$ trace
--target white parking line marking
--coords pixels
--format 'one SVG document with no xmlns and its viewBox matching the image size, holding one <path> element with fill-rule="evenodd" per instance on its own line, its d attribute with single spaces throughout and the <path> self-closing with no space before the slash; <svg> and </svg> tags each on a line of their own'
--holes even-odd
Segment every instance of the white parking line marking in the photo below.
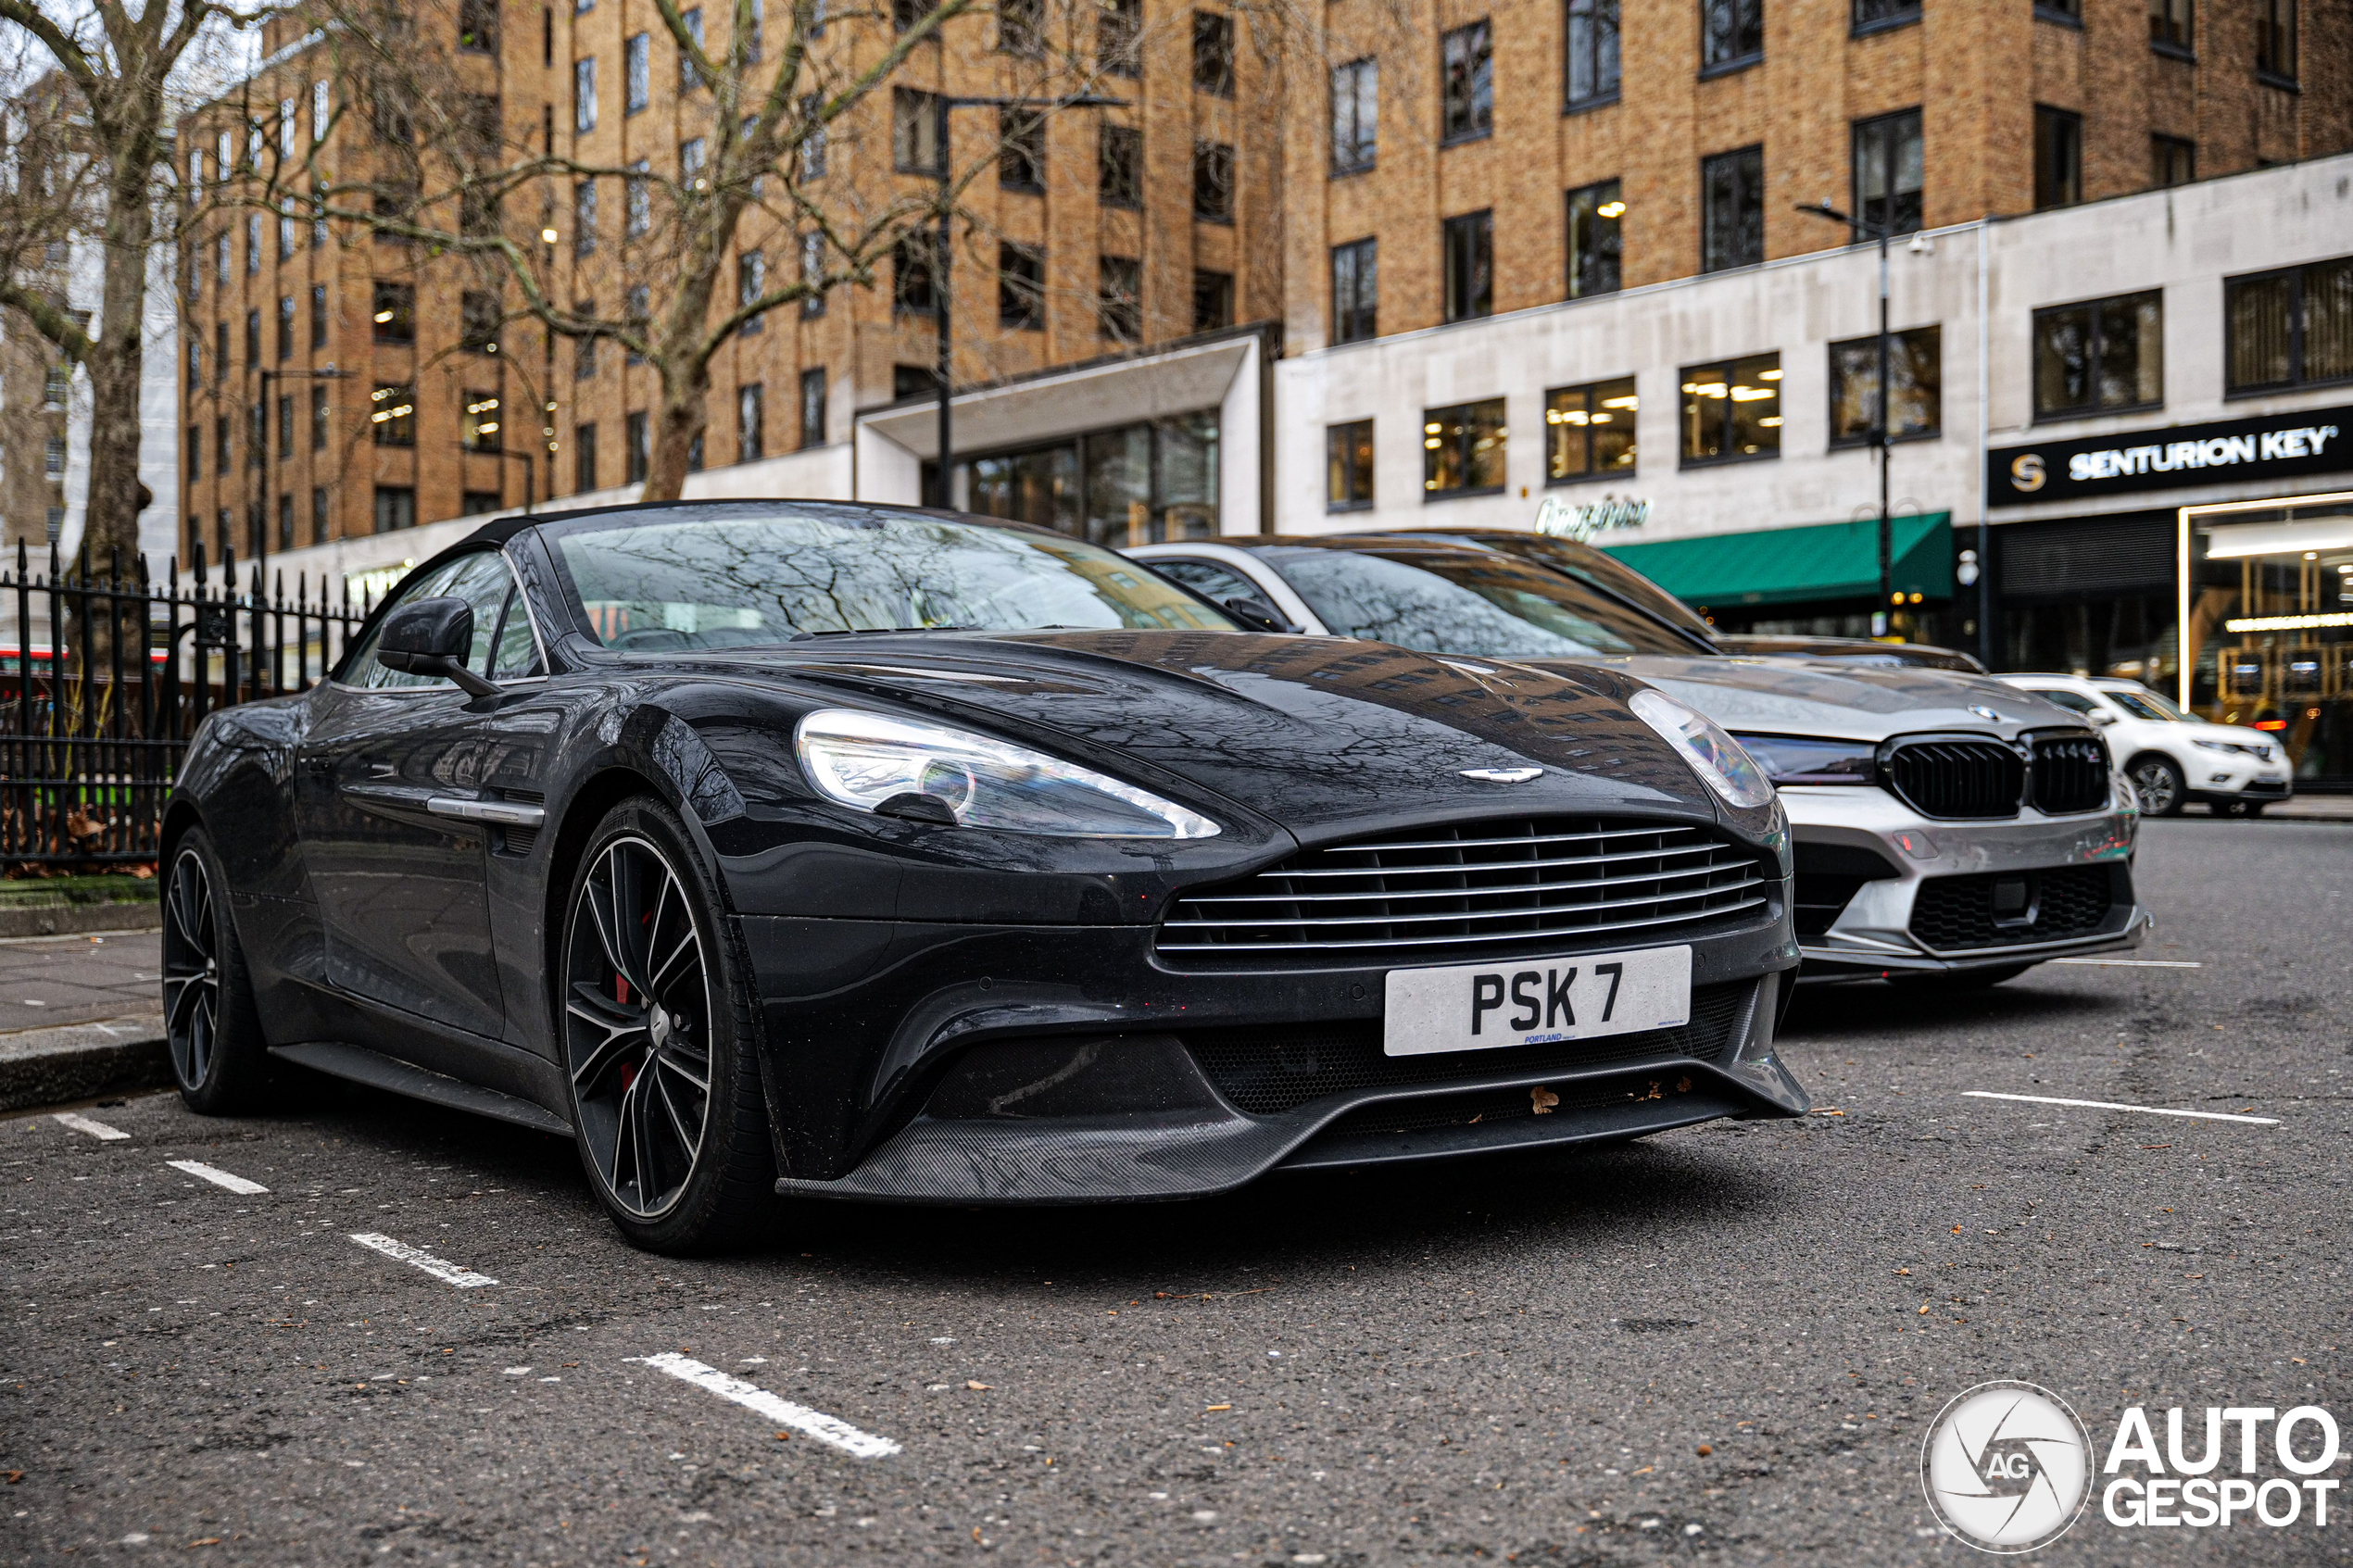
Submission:
<svg viewBox="0 0 2353 1568">
<path fill-rule="evenodd" d="M 498 1280 L 452 1263 L 384 1235 L 373 1233 L 350 1234 L 349 1239 L 386 1256 L 410 1264 L 453 1286 L 462 1288 L 497 1285 Z"/>
<path fill-rule="evenodd" d="M 2183 960 L 2143 960 L 2089 958 L 2064 958 L 2046 961 L 2055 963 L 2106 967 L 2151 967 L 2190 969 L 2202 969 L 2202 962 Z"/>
<path fill-rule="evenodd" d="M 263 1185 L 196 1160 L 173 1160 L 167 1162 L 170 1167 L 212 1183 L 234 1194 L 245 1196 L 269 1193 L 270 1189 Z"/>
<path fill-rule="evenodd" d="M 105 1141 L 128 1140 L 130 1135 L 113 1127 L 75 1112 L 53 1113 L 53 1120 L 69 1128 Z"/>
<path fill-rule="evenodd" d="M 751 1410 L 765 1418 L 861 1458 L 883 1458 L 901 1452 L 900 1444 L 863 1431 L 825 1413 L 789 1402 L 754 1385 L 731 1376 L 694 1359 L 665 1351 L 648 1358 L 630 1358 Z"/>
<path fill-rule="evenodd" d="M 2230 1113 L 2203 1112 L 2078 1099 L 1978 1091 L 1963 1091 L 1965 1098 L 1978 1098 L 2090 1109 L 2112 1110 L 2181 1118 L 2211 1120 L 2268 1125 L 2280 1125 L 2278 1119 Z"/>
</svg>

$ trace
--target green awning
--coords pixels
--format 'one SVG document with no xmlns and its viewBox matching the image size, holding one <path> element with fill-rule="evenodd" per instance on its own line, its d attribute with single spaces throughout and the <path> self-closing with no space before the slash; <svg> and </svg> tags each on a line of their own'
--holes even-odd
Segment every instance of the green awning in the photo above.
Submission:
<svg viewBox="0 0 2353 1568">
<path fill-rule="evenodd" d="M 1608 546 L 1608 553 L 1688 603 L 1711 608 L 1854 599 L 1875 603 L 1878 590 L 1878 522 L 1873 520 L 1771 529 Z M 1894 585 L 1898 592 L 1921 594 L 1929 600 L 1948 599 L 1955 594 L 1950 512 L 1902 515 L 1893 520 Z"/>
</svg>

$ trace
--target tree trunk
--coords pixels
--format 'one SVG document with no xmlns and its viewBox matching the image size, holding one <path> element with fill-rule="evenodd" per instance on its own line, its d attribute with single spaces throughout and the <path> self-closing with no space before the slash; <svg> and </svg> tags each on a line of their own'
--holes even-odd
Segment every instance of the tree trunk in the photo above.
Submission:
<svg viewBox="0 0 2353 1568">
<path fill-rule="evenodd" d="M 144 487 L 140 480 L 141 406 L 146 271 L 154 230 L 151 184 L 154 159 L 140 151 L 154 146 L 152 135 L 136 133 L 117 144 L 122 152 L 109 182 L 100 316 L 88 360 L 92 398 L 89 485 L 84 540 L 94 571 L 118 552 L 127 572 L 136 569 Z"/>
<path fill-rule="evenodd" d="M 656 420 L 648 474 L 639 500 L 648 502 L 680 499 L 694 442 L 706 432 L 710 351 L 703 345 L 717 266 L 714 247 L 698 246 L 661 330 L 652 356 L 661 376 L 661 401 Z"/>
</svg>

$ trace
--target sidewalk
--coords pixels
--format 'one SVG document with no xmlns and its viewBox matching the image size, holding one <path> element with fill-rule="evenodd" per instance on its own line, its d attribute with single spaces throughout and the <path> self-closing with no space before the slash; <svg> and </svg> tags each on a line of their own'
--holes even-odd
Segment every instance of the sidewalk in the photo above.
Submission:
<svg viewBox="0 0 2353 1568">
<path fill-rule="evenodd" d="M 159 934 L 150 931 L 0 940 L 0 1111 L 53 1104 L 109 1093 L 160 1085 L 170 1081 L 159 1008 Z"/>
</svg>

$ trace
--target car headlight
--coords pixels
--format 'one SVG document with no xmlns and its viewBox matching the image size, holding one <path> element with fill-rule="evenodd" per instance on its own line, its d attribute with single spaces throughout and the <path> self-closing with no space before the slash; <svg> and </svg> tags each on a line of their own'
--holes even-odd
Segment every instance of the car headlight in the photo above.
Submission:
<svg viewBox="0 0 2353 1568">
<path fill-rule="evenodd" d="M 1868 784 L 1876 782 L 1876 747 L 1869 743 L 1811 738 L 1741 734 L 1733 737 L 1760 766 L 1773 784 Z"/>
<path fill-rule="evenodd" d="M 928 796 L 944 804 L 959 826 L 1046 835 L 1174 839 L 1206 839 L 1221 831 L 1214 821 L 1134 785 L 1043 753 L 963 730 L 853 710 L 822 709 L 804 716 L 796 728 L 796 753 L 812 786 L 830 799 L 868 812 L 902 794 Z"/>
<path fill-rule="evenodd" d="M 2243 755 L 2255 753 L 2255 748 L 2238 744 L 2203 739 L 2194 739 L 2191 744 L 2200 749 L 2213 753 L 2230 755 Z"/>
<path fill-rule="evenodd" d="M 1640 718 L 1677 749 L 1700 776 L 1729 804 L 1744 809 L 1761 807 L 1775 799 L 1775 792 L 1765 772 L 1732 736 L 1701 713 L 1653 688 L 1635 693 L 1627 705 Z"/>
</svg>

